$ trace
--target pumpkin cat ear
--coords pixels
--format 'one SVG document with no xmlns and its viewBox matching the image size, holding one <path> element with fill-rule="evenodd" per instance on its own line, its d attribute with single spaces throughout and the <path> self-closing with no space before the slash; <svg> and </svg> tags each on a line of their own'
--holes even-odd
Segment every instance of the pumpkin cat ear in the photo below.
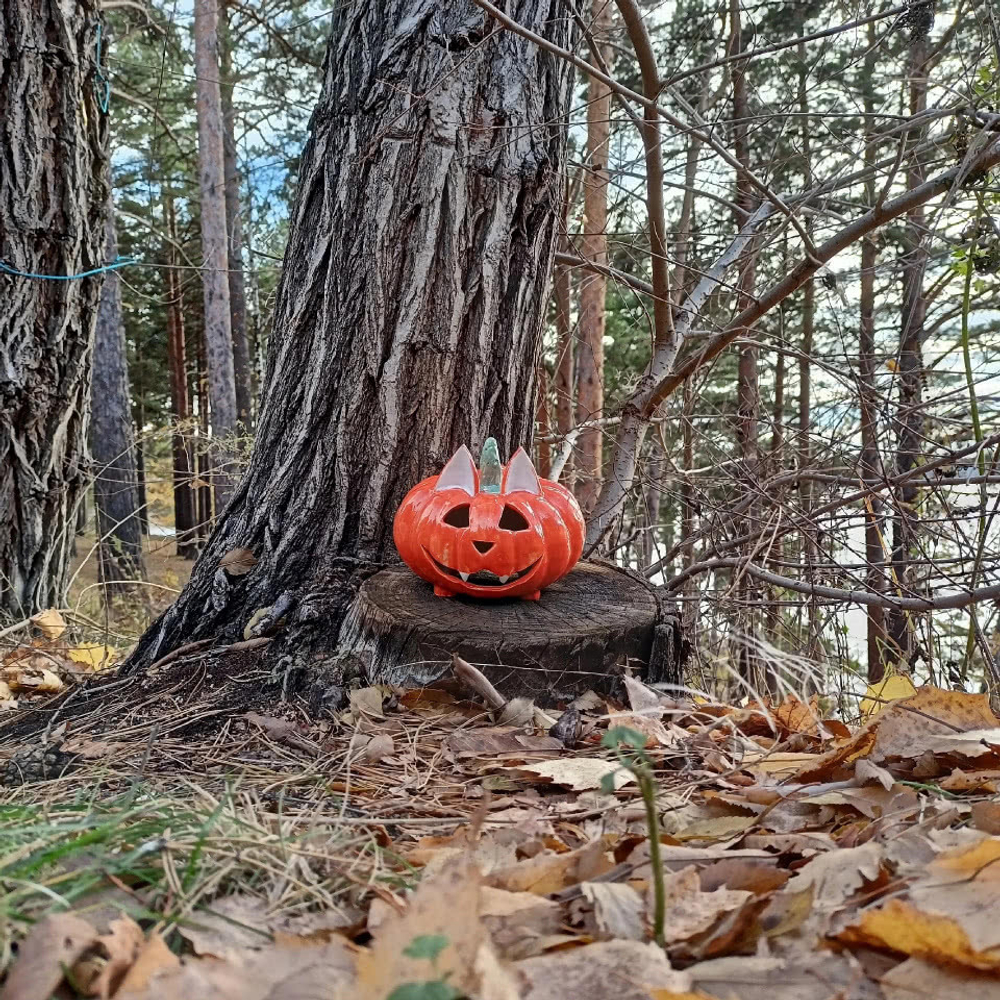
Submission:
<svg viewBox="0 0 1000 1000">
<path fill-rule="evenodd" d="M 503 493 L 510 493 L 516 491 L 523 491 L 535 494 L 541 494 L 541 488 L 537 474 L 529 457 L 523 448 L 519 448 L 512 457 L 507 467 L 503 487 Z"/>
<path fill-rule="evenodd" d="M 438 491 L 450 489 L 461 489 L 471 496 L 475 495 L 477 491 L 477 472 L 473 458 L 467 447 L 462 445 L 445 466 L 438 478 L 433 490 Z"/>
</svg>

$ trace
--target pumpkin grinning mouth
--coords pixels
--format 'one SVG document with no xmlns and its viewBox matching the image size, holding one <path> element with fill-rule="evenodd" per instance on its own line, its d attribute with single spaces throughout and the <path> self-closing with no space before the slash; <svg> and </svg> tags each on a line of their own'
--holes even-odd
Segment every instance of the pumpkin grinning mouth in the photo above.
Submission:
<svg viewBox="0 0 1000 1000">
<path fill-rule="evenodd" d="M 522 578 L 534 569 L 540 559 L 537 559 L 524 569 L 505 577 L 501 577 L 489 570 L 481 570 L 471 574 L 463 573 L 445 565 L 438 560 L 425 549 L 424 550 L 441 572 L 460 579 L 464 582 L 482 586 L 501 586 L 513 583 Z"/>
</svg>

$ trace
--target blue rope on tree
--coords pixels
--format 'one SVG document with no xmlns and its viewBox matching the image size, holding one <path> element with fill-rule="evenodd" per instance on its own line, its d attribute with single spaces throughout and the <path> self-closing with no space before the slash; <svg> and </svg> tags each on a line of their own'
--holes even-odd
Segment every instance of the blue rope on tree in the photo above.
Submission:
<svg viewBox="0 0 1000 1000">
<path fill-rule="evenodd" d="M 96 35 L 96 69 L 95 90 L 102 113 L 107 114 L 110 102 L 111 88 L 110 80 L 105 76 L 102 66 L 102 42 L 103 28 L 102 23 L 98 21 Z"/>
<path fill-rule="evenodd" d="M 0 272 L 16 277 L 32 279 L 61 281 L 76 280 L 116 270 L 129 265 L 139 263 L 138 258 L 119 255 L 114 262 L 82 273 L 70 275 L 50 275 L 26 272 L 21 271 L 0 260 Z"/>
</svg>

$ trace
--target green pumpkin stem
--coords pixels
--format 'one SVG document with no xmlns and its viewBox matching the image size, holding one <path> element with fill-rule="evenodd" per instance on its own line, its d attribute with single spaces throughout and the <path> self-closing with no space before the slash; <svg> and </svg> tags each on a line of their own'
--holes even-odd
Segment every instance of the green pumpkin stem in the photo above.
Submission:
<svg viewBox="0 0 1000 1000">
<path fill-rule="evenodd" d="M 497 443 L 494 438 L 488 437 L 484 443 L 481 455 L 480 466 L 480 482 L 479 486 L 480 492 L 495 494 L 499 494 L 501 490 L 502 478 L 502 467 L 500 461 Z"/>
</svg>

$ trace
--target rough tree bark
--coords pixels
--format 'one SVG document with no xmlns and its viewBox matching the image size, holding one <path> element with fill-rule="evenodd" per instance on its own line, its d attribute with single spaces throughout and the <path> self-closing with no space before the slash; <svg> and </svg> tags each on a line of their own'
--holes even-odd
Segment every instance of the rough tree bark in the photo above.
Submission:
<svg viewBox="0 0 1000 1000">
<path fill-rule="evenodd" d="M 168 193 L 164 200 L 168 235 L 171 241 L 166 250 L 166 258 L 169 266 L 166 270 L 167 324 L 168 333 L 167 356 L 170 374 L 171 406 L 175 428 L 172 438 L 174 519 L 177 554 L 184 558 L 194 558 L 197 553 L 195 503 L 191 454 L 188 437 L 191 433 L 186 350 L 186 338 L 180 273 L 176 268 L 176 220 L 172 196 Z"/>
<path fill-rule="evenodd" d="M 608 164 L 610 129 L 611 91 L 605 83 L 591 76 L 589 83 L 587 111 L 587 162 L 583 181 L 584 213 L 581 253 L 584 258 L 600 265 L 608 264 L 607 241 Z M 580 306 L 576 363 L 576 418 L 579 423 L 600 419 L 603 414 L 603 383 L 607 277 L 603 274 L 587 271 L 580 278 Z M 577 497 L 585 512 L 590 509 L 600 489 L 603 465 L 603 429 L 598 425 L 585 430 L 580 434 L 576 453 Z M 605 43 L 611 26 L 612 4 L 607 0 L 593 0 L 591 27 L 606 62 L 610 62 L 611 50 Z"/>
<path fill-rule="evenodd" d="M 104 584 L 105 597 L 134 590 L 126 581 L 143 580 L 142 529 L 139 511 L 137 456 L 130 398 L 125 333 L 122 321 L 120 278 L 116 271 L 105 275 L 101 292 L 95 332 L 91 397 L 90 443 L 94 464 L 94 496 L 98 536 L 99 578 Z M 107 257 L 112 261 L 118 256 L 115 224 L 109 200 L 109 213 L 106 221 Z"/>
<path fill-rule="evenodd" d="M 323 86 L 303 158 L 274 322 L 260 419 L 251 461 L 180 599 L 144 636 L 126 669 L 139 668 L 181 644 L 200 637 L 238 638 L 255 610 L 278 604 L 288 622 L 313 625 L 331 644 L 351 592 L 344 579 L 358 562 L 393 559 L 392 515 L 410 486 L 443 464 L 463 442 L 475 450 L 491 434 L 505 455 L 531 439 L 541 324 L 562 191 L 564 143 L 571 75 L 566 63 L 496 26 L 469 0 L 442 5 L 432 0 L 381 0 L 335 7 Z M 569 42 L 570 23 L 559 1 L 508 3 L 512 17 L 562 45 Z M 229 577 L 219 562 L 233 548 L 250 549 L 257 563 L 245 576 Z M 288 637 L 289 651 L 306 651 L 294 627 Z"/>
<path fill-rule="evenodd" d="M 218 444 L 213 453 L 213 482 L 217 512 L 222 512 L 234 486 L 229 447 L 225 439 L 237 431 L 237 413 L 228 273 L 229 257 L 226 215 L 226 192 L 224 158 L 224 132 L 218 52 L 218 10 L 215 0 L 198 0 L 194 5 L 194 27 L 201 225 L 203 257 L 201 274 L 204 293 L 204 326 L 211 411 L 211 432 Z"/>
<path fill-rule="evenodd" d="M 904 229 L 904 253 L 902 259 L 902 309 L 897 367 L 898 403 L 895 416 L 896 434 L 896 473 L 905 473 L 914 467 L 920 455 L 923 443 L 923 390 L 924 372 L 922 356 L 926 308 L 924 280 L 928 257 L 925 213 L 922 205 L 907 213 Z M 894 502 L 891 567 L 894 587 L 904 596 L 914 596 L 909 584 L 909 562 L 917 525 L 916 503 L 919 493 L 918 486 L 907 484 L 896 490 Z M 924 5 L 910 26 L 910 41 L 907 67 L 910 116 L 916 116 L 927 109 L 928 42 L 927 33 L 933 20 L 933 7 Z M 911 665 L 916 653 L 916 640 L 910 613 L 890 611 L 886 617 L 886 629 L 891 647 L 891 656 L 905 665 Z M 910 155 L 906 173 L 907 189 L 920 186 L 925 176 L 925 166 L 921 155 Z M 908 143 L 916 145 L 923 131 L 918 125 L 907 136 Z"/>
<path fill-rule="evenodd" d="M 61 602 L 79 502 L 87 485 L 89 469 L 86 440 L 93 334 L 101 285 L 101 276 L 63 282 L 13 276 L 0 270 L 0 617 L 18 617 Z M 107 119 L 99 106 L 94 54 L 99 10 L 95 0 L 66 4 L 48 0 L 7 0 L 0 8 L 0 261 L 13 270 L 42 275 L 75 275 L 99 267 L 105 262 L 106 168 Z"/>
<path fill-rule="evenodd" d="M 244 434 L 252 427 L 252 379 L 247 327 L 247 302 L 242 251 L 243 244 L 240 185 L 235 135 L 236 114 L 233 99 L 233 75 L 229 20 L 229 5 L 227 0 L 219 0 L 221 95 L 223 118 L 223 143 L 228 260 L 228 275 L 232 345 L 237 418 Z"/>
<path fill-rule="evenodd" d="M 759 479 L 759 426 L 760 404 L 758 372 L 758 349 L 749 342 L 739 347 L 737 386 L 737 415 L 736 436 L 742 476 L 750 490 L 756 490 Z M 750 163 L 749 129 L 750 120 L 746 78 L 747 63 L 735 62 L 732 68 L 732 90 L 734 129 L 733 153 L 743 169 L 737 171 L 735 201 L 739 211 L 734 222 L 739 228 L 754 209 L 755 193 L 746 173 Z M 740 598 L 746 605 L 741 612 L 740 635 L 737 640 L 741 675 L 760 686 L 766 680 L 759 658 L 748 641 L 756 637 L 758 615 L 753 606 L 759 597 L 760 587 L 745 573 L 739 583 Z M 756 247 L 752 242 L 740 267 L 738 279 L 737 312 L 741 312 L 752 300 L 756 274 Z M 737 55 L 744 50 L 740 0 L 730 0 L 730 55 Z M 756 504 L 746 510 L 746 522 L 754 526 L 758 508 Z M 748 554 L 752 553 L 756 541 L 751 544 Z"/>
</svg>

